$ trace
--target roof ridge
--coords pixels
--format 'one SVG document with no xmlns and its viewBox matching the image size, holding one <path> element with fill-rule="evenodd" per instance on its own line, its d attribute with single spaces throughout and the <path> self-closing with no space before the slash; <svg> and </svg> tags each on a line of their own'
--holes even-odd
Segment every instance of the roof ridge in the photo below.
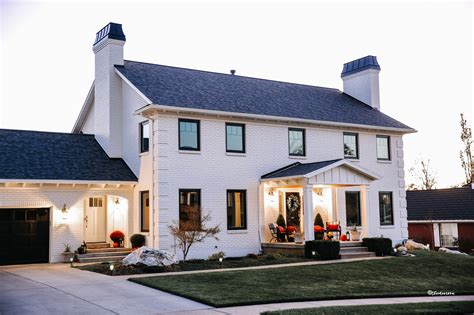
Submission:
<svg viewBox="0 0 474 315">
<path fill-rule="evenodd" d="M 34 130 L 18 129 L 0 128 L 0 131 L 6 131 L 23 132 L 42 133 L 55 134 L 70 135 L 83 136 L 94 137 L 94 135 L 92 134 L 74 133 L 64 132 L 48 131 Z"/>
<path fill-rule="evenodd" d="M 321 161 L 315 162 L 303 163 L 301 164 L 306 165 L 315 164 L 319 163 L 323 163 L 334 162 L 334 163 L 338 161 L 343 160 L 342 158 L 338 158 L 340 159 L 336 159 Z"/>
<path fill-rule="evenodd" d="M 245 78 L 249 79 L 266 81 L 271 82 L 303 86 L 308 87 L 325 89 L 339 91 L 337 92 L 344 93 L 336 88 L 326 87 L 314 85 L 299 83 L 284 81 L 269 79 L 255 77 L 245 76 L 235 74 L 235 75 L 224 73 L 206 70 L 193 69 L 189 68 L 174 66 L 153 63 L 147 62 L 128 60 L 124 60 L 124 61 L 151 65 L 185 70 L 192 71 L 202 72 L 220 75 L 231 76 Z M 117 67 L 125 67 L 122 65 L 114 65 Z"/>
</svg>

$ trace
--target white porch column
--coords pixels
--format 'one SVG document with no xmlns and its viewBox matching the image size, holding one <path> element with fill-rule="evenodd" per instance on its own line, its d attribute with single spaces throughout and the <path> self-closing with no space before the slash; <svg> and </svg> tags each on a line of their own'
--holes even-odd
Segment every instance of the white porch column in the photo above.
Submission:
<svg viewBox="0 0 474 315">
<path fill-rule="evenodd" d="M 306 184 L 303 189 L 304 209 L 304 235 L 305 241 L 314 240 L 314 217 L 313 210 L 314 212 L 313 203 L 313 186 L 310 184 Z"/>
<path fill-rule="evenodd" d="M 368 186 L 362 185 L 360 186 L 361 198 L 361 215 L 362 233 L 362 237 L 370 237 L 375 235 L 370 235 L 370 228 L 372 223 L 370 221 L 371 215 L 369 214 L 370 210 L 370 200 L 369 196 L 370 190 Z"/>
<path fill-rule="evenodd" d="M 266 241 L 265 232 L 265 205 L 264 201 L 265 195 L 264 197 L 265 191 L 265 185 L 262 181 L 258 186 L 258 202 L 259 200 L 258 207 L 258 232 L 259 242 L 262 243 L 262 241 Z"/>
</svg>

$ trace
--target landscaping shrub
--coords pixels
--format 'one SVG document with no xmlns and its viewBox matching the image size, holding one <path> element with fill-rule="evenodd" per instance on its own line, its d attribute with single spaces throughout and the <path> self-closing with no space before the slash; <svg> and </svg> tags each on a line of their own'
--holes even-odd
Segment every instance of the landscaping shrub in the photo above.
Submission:
<svg viewBox="0 0 474 315">
<path fill-rule="evenodd" d="M 324 224 L 321 216 L 320 213 L 317 213 L 317 214 L 314 221 L 314 225 L 315 225 L 319 226 L 324 227 Z"/>
<path fill-rule="evenodd" d="M 279 214 L 279 215 L 276 222 L 277 225 L 282 227 L 285 228 L 286 228 L 286 223 L 284 218 L 282 214 Z"/>
<path fill-rule="evenodd" d="M 209 256 L 208 259 L 209 260 L 213 261 L 217 261 L 221 258 L 224 258 L 226 256 L 224 252 L 220 251 L 220 252 L 215 253 Z"/>
<path fill-rule="evenodd" d="M 146 241 L 145 236 L 141 234 L 134 234 L 130 237 L 130 241 L 132 245 L 132 248 L 138 248 L 144 246 Z"/>
<path fill-rule="evenodd" d="M 379 237 L 373 237 L 371 238 L 363 238 L 363 246 L 367 247 L 369 252 L 373 252 L 378 256 L 387 256 L 392 255 L 393 251 L 392 247 L 392 243 L 391 239 L 387 238 Z"/>
<path fill-rule="evenodd" d="M 470 254 L 472 253 L 470 252 L 474 250 L 474 241 L 470 239 L 464 238 L 459 238 L 458 242 L 459 250 L 462 252 Z"/>
<path fill-rule="evenodd" d="M 318 232 L 316 231 L 316 227 L 319 227 L 324 228 L 324 227 L 324 224 L 321 216 L 320 213 L 317 213 L 317 214 L 314 221 L 315 231 L 315 239 L 318 240 L 323 240 L 324 238 L 324 229 L 323 230 L 322 232 Z"/>
<path fill-rule="evenodd" d="M 317 240 L 313 241 L 305 241 L 305 258 L 316 258 L 324 260 L 340 259 L 340 245 L 339 241 Z M 316 254 L 316 256 L 312 255 L 313 250 Z"/>
</svg>

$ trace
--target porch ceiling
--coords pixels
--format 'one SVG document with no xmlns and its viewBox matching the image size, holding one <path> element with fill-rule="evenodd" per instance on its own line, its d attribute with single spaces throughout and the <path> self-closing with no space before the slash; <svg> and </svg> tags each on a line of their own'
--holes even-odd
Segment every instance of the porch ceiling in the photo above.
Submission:
<svg viewBox="0 0 474 315">
<path fill-rule="evenodd" d="M 368 185 L 372 181 L 380 179 L 380 176 L 361 167 L 347 160 L 342 159 L 310 163 L 303 163 L 297 162 L 262 176 L 261 179 L 262 182 L 271 182 L 275 185 L 303 185 L 307 184 L 338 185 Z"/>
</svg>

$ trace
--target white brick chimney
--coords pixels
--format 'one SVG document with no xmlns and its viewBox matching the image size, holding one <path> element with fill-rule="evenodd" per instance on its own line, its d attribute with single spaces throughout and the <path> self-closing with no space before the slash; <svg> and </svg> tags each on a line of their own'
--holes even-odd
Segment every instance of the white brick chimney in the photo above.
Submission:
<svg viewBox="0 0 474 315">
<path fill-rule="evenodd" d="M 121 80 L 115 72 L 114 65 L 123 65 L 123 47 L 125 43 L 125 36 L 122 30 L 122 24 L 110 23 L 97 33 L 93 48 L 95 55 L 95 70 L 94 119 L 95 137 L 107 154 L 112 158 L 121 157 L 122 148 L 121 133 L 121 113 L 122 101 Z"/>
<path fill-rule="evenodd" d="M 379 81 L 379 77 L 380 67 L 375 56 L 369 56 L 371 55 L 346 63 L 345 62 L 341 76 L 343 83 L 343 92 L 361 101 L 375 109 L 380 110 Z"/>
</svg>

